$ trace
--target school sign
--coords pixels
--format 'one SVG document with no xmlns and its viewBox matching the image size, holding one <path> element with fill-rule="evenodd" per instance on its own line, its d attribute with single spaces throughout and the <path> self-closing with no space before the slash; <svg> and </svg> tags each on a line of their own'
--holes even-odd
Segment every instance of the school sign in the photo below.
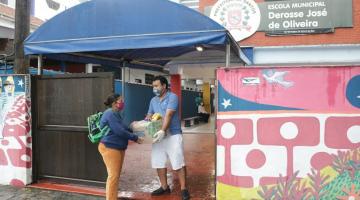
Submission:
<svg viewBox="0 0 360 200">
<path fill-rule="evenodd" d="M 309 0 L 298 0 L 296 1 L 279 1 L 260 3 L 258 5 L 260 9 L 261 17 L 261 21 L 259 29 L 256 31 L 262 31 L 269 35 L 299 34 L 304 34 L 323 33 L 334 32 L 335 27 L 353 27 L 352 16 L 352 0 L 323 0 L 319 1 Z"/>
<path fill-rule="evenodd" d="M 248 37 L 258 31 L 263 32 L 269 35 L 311 34 L 334 32 L 336 27 L 353 27 L 353 23 L 352 0 L 302 0 L 280 1 L 272 1 L 257 3 L 253 0 L 219 0 L 211 9 L 210 17 L 229 30 L 237 42 Z"/>
</svg>

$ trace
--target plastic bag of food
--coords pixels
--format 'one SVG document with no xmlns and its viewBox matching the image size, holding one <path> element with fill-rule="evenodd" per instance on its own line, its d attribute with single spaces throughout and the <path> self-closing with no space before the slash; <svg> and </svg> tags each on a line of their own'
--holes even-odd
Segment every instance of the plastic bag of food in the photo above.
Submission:
<svg viewBox="0 0 360 200">
<path fill-rule="evenodd" d="M 153 138 L 154 134 L 160 130 L 161 130 L 162 126 L 162 118 L 161 114 L 157 113 L 154 113 L 151 118 L 149 122 L 148 120 L 135 121 L 132 123 L 131 123 L 130 127 L 133 131 L 135 134 L 144 136 L 143 135 Z"/>
<path fill-rule="evenodd" d="M 150 122 L 147 126 L 145 132 L 145 134 L 152 138 L 154 138 L 154 134 L 160 130 L 161 130 L 162 126 L 162 119 L 158 119 L 160 120 L 155 120 Z"/>
<path fill-rule="evenodd" d="M 140 121 L 135 121 L 131 123 L 130 127 L 133 131 L 134 132 L 145 132 L 146 128 L 150 122 L 151 121 L 142 120 Z"/>
</svg>

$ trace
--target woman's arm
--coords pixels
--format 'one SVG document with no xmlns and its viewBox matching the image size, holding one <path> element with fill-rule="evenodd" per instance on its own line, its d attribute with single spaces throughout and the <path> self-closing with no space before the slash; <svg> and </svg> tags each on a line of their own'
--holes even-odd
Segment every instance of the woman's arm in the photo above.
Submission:
<svg viewBox="0 0 360 200">
<path fill-rule="evenodd" d="M 114 134 L 116 134 L 125 139 L 131 140 L 136 142 L 138 140 L 138 136 L 130 132 L 126 126 L 122 123 L 121 119 L 117 118 L 114 114 L 113 116 L 109 118 L 108 123 L 109 126 L 111 130 Z"/>
</svg>

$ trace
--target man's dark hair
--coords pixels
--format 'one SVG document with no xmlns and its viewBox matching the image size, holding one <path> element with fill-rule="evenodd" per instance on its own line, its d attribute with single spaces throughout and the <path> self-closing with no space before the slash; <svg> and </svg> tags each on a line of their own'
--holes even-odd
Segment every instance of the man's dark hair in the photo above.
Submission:
<svg viewBox="0 0 360 200">
<path fill-rule="evenodd" d="M 164 85 L 166 85 L 166 89 L 168 89 L 168 82 L 166 78 L 164 76 L 158 75 L 159 76 L 155 76 L 153 80 L 153 82 L 157 80 L 159 80 L 162 85 L 166 84 Z"/>
</svg>

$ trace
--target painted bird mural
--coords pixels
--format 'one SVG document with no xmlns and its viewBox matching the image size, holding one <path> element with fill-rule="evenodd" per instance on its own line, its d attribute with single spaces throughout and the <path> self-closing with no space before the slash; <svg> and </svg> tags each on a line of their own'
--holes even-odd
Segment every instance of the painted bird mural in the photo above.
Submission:
<svg viewBox="0 0 360 200">
<path fill-rule="evenodd" d="M 272 70 L 264 70 L 262 71 L 262 75 L 268 83 L 275 83 L 279 84 L 284 87 L 287 88 L 291 87 L 295 84 L 293 82 L 285 81 L 284 78 L 285 75 L 288 74 L 288 71 L 278 71 L 274 70 L 270 69 Z"/>
</svg>

